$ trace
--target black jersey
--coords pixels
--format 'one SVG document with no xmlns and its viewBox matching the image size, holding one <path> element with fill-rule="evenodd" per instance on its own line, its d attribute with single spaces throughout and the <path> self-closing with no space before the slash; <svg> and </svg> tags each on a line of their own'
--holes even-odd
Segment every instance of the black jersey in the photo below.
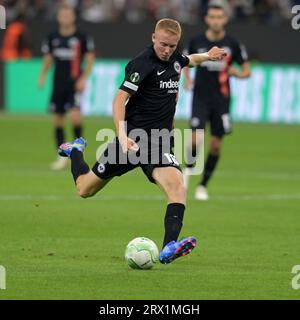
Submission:
<svg viewBox="0 0 300 320">
<path fill-rule="evenodd" d="M 245 47 L 237 42 L 236 40 L 231 37 L 226 35 L 222 40 L 214 42 L 209 41 L 204 33 L 195 37 L 190 41 L 189 48 L 189 54 L 198 53 L 203 53 L 209 51 L 213 46 L 217 46 L 226 50 L 227 56 L 219 61 L 206 61 L 199 66 L 196 71 L 195 88 L 194 87 L 195 92 L 199 98 L 209 100 L 216 98 L 217 100 L 221 97 L 229 98 L 230 96 L 229 76 L 228 71 L 231 64 L 235 62 L 241 65 L 248 60 L 248 56 Z"/>
<path fill-rule="evenodd" d="M 176 50 L 168 61 L 163 61 L 158 58 L 152 46 L 150 46 L 135 58 L 127 64 L 125 71 L 125 78 L 120 88 L 132 95 L 129 100 L 126 106 L 126 118 L 128 131 L 135 128 L 143 129 L 148 132 L 152 129 L 165 129 L 172 130 L 174 116 L 176 110 L 181 72 L 182 68 L 189 64 L 189 58 Z"/>
<path fill-rule="evenodd" d="M 63 36 L 58 33 L 60 32 L 55 32 L 49 35 L 44 41 L 42 47 L 42 51 L 44 55 L 50 53 L 54 58 L 55 63 L 54 80 L 54 85 L 64 85 L 69 83 L 73 83 L 77 80 L 81 73 L 81 66 L 85 53 L 90 52 L 94 52 L 94 42 L 92 38 L 81 33 L 77 31 L 72 35 L 68 36 Z"/>
</svg>

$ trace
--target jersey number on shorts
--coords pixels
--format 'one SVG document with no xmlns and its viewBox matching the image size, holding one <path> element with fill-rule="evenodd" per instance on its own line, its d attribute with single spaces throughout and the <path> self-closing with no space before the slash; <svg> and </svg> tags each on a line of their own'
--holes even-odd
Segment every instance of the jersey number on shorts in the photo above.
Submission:
<svg viewBox="0 0 300 320">
<path fill-rule="evenodd" d="M 173 165 L 179 166 L 179 164 L 174 155 L 172 154 L 164 153 L 164 155 L 172 166 Z"/>
</svg>

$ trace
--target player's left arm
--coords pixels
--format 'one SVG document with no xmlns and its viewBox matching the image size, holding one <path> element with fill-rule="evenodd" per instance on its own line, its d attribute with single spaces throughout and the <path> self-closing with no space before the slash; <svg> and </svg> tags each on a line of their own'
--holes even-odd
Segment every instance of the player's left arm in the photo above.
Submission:
<svg viewBox="0 0 300 320">
<path fill-rule="evenodd" d="M 234 66 L 230 66 L 229 70 L 228 71 L 230 76 L 233 76 L 239 79 L 244 79 L 250 77 L 251 73 L 250 64 L 248 60 L 248 54 L 246 48 L 243 44 L 236 43 L 234 46 L 233 62 L 236 62 L 239 66 L 238 68 Z"/>
<path fill-rule="evenodd" d="M 88 78 L 92 70 L 94 64 L 95 58 L 95 53 L 93 52 L 89 52 L 85 54 L 85 67 L 83 71 L 82 76 L 83 77 L 86 79 Z"/>
<path fill-rule="evenodd" d="M 237 67 L 231 66 L 229 69 L 229 75 L 241 79 L 249 78 L 251 74 L 250 66 L 249 62 L 244 62 L 240 67 L 240 69 L 236 68 Z"/>
<path fill-rule="evenodd" d="M 189 62 L 188 66 L 191 67 L 195 67 L 206 61 L 210 61 L 208 60 L 215 61 L 220 60 L 227 55 L 224 49 L 214 46 L 215 47 L 211 48 L 208 52 L 196 54 L 191 54 L 187 56 L 189 58 Z"/>
<path fill-rule="evenodd" d="M 77 81 L 76 84 L 76 90 L 80 92 L 84 90 L 86 85 L 86 83 L 91 72 L 94 64 L 95 58 L 95 46 L 93 38 L 90 36 L 85 36 L 83 39 L 82 45 L 83 47 L 82 52 L 84 59 L 85 64 L 84 69 L 81 75 Z"/>
<path fill-rule="evenodd" d="M 128 152 L 129 151 L 136 151 L 138 150 L 138 146 L 133 139 L 132 139 L 127 136 L 126 127 L 125 117 L 126 111 L 126 105 L 128 100 L 130 99 L 131 95 L 130 93 L 121 89 L 119 89 L 116 94 L 113 103 L 113 116 L 116 130 L 119 142 L 124 153 Z"/>
<path fill-rule="evenodd" d="M 84 57 L 85 62 L 85 66 L 83 71 L 76 83 L 76 90 L 81 92 L 82 91 L 85 89 L 86 83 L 89 76 L 92 70 L 94 64 L 95 58 L 95 53 L 93 52 L 87 52 Z"/>
</svg>

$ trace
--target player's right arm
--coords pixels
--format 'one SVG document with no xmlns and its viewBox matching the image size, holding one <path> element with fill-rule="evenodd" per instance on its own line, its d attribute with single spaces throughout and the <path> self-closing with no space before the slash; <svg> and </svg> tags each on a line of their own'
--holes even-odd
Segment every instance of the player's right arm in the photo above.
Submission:
<svg viewBox="0 0 300 320">
<path fill-rule="evenodd" d="M 204 62 L 207 61 L 213 61 L 220 60 L 227 55 L 224 49 L 215 46 L 208 51 L 209 52 L 201 53 L 194 53 L 187 56 L 189 60 L 188 68 L 189 67 L 196 67 L 200 65 Z M 186 90 L 190 89 L 193 85 L 193 82 L 190 76 L 190 74 L 188 69 L 187 67 L 183 69 L 186 81 L 185 84 L 185 88 Z"/>
<path fill-rule="evenodd" d="M 53 58 L 51 54 L 49 53 L 45 55 L 43 59 L 43 63 L 39 78 L 38 83 L 39 87 L 43 88 L 42 87 L 44 86 L 47 73 L 53 63 Z"/>
<path fill-rule="evenodd" d="M 189 61 L 190 61 L 188 66 L 190 67 L 194 67 L 198 66 L 202 63 L 206 61 L 215 61 L 220 60 L 227 55 L 224 49 L 215 46 L 208 51 L 209 52 L 201 53 L 197 53 L 188 55 Z"/>
<path fill-rule="evenodd" d="M 125 123 L 125 112 L 126 104 L 128 100 L 131 96 L 131 94 L 121 89 L 120 88 L 115 96 L 113 103 L 113 113 L 114 121 L 118 138 L 123 151 L 123 152 L 127 152 L 131 150 L 133 151 L 137 151 L 138 147 L 136 143 L 131 139 L 127 137 L 127 135 Z"/>
</svg>

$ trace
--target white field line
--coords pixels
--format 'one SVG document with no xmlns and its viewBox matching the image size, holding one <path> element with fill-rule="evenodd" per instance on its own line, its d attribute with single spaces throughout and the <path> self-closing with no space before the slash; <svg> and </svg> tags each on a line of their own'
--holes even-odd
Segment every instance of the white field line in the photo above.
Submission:
<svg viewBox="0 0 300 320">
<path fill-rule="evenodd" d="M 293 200 L 300 201 L 300 194 L 279 194 L 257 195 L 221 195 L 211 196 L 211 201 L 286 201 Z M 83 200 L 78 196 L 69 196 L 47 195 L 0 195 L 0 201 L 72 201 L 76 201 Z M 124 196 L 116 195 L 103 195 L 99 194 L 92 198 L 84 201 L 120 201 L 124 200 L 133 201 L 161 201 L 165 200 L 165 196 L 155 195 L 122 195 Z M 193 197 L 189 197 L 188 200 L 191 201 L 196 201 Z"/>
<path fill-rule="evenodd" d="M 268 172 L 260 171 L 236 171 L 224 170 L 220 171 L 216 170 L 216 176 L 234 178 L 246 178 L 255 179 L 272 180 L 285 181 L 283 180 L 292 181 L 300 181 L 300 172 L 289 173 L 278 171 L 279 172 L 272 171 Z M 0 170 L 1 176 L 16 176 L 20 177 L 22 176 L 41 177 L 41 178 L 45 177 L 61 178 L 65 179 L 66 177 L 63 172 L 57 173 L 50 170 L 37 168 L 38 169 L 18 169 L 16 168 L 12 170 L 8 170 L 3 167 L 3 169 L 0 164 Z M 196 177 L 200 177 L 197 174 Z"/>
<path fill-rule="evenodd" d="M 229 171 L 218 171 L 215 173 L 221 177 L 237 177 L 241 178 L 242 177 L 246 177 L 258 179 L 280 180 L 300 180 L 300 173 L 295 173 L 275 172 L 262 172 L 252 171 L 254 172 L 248 171 L 239 172 Z"/>
</svg>

